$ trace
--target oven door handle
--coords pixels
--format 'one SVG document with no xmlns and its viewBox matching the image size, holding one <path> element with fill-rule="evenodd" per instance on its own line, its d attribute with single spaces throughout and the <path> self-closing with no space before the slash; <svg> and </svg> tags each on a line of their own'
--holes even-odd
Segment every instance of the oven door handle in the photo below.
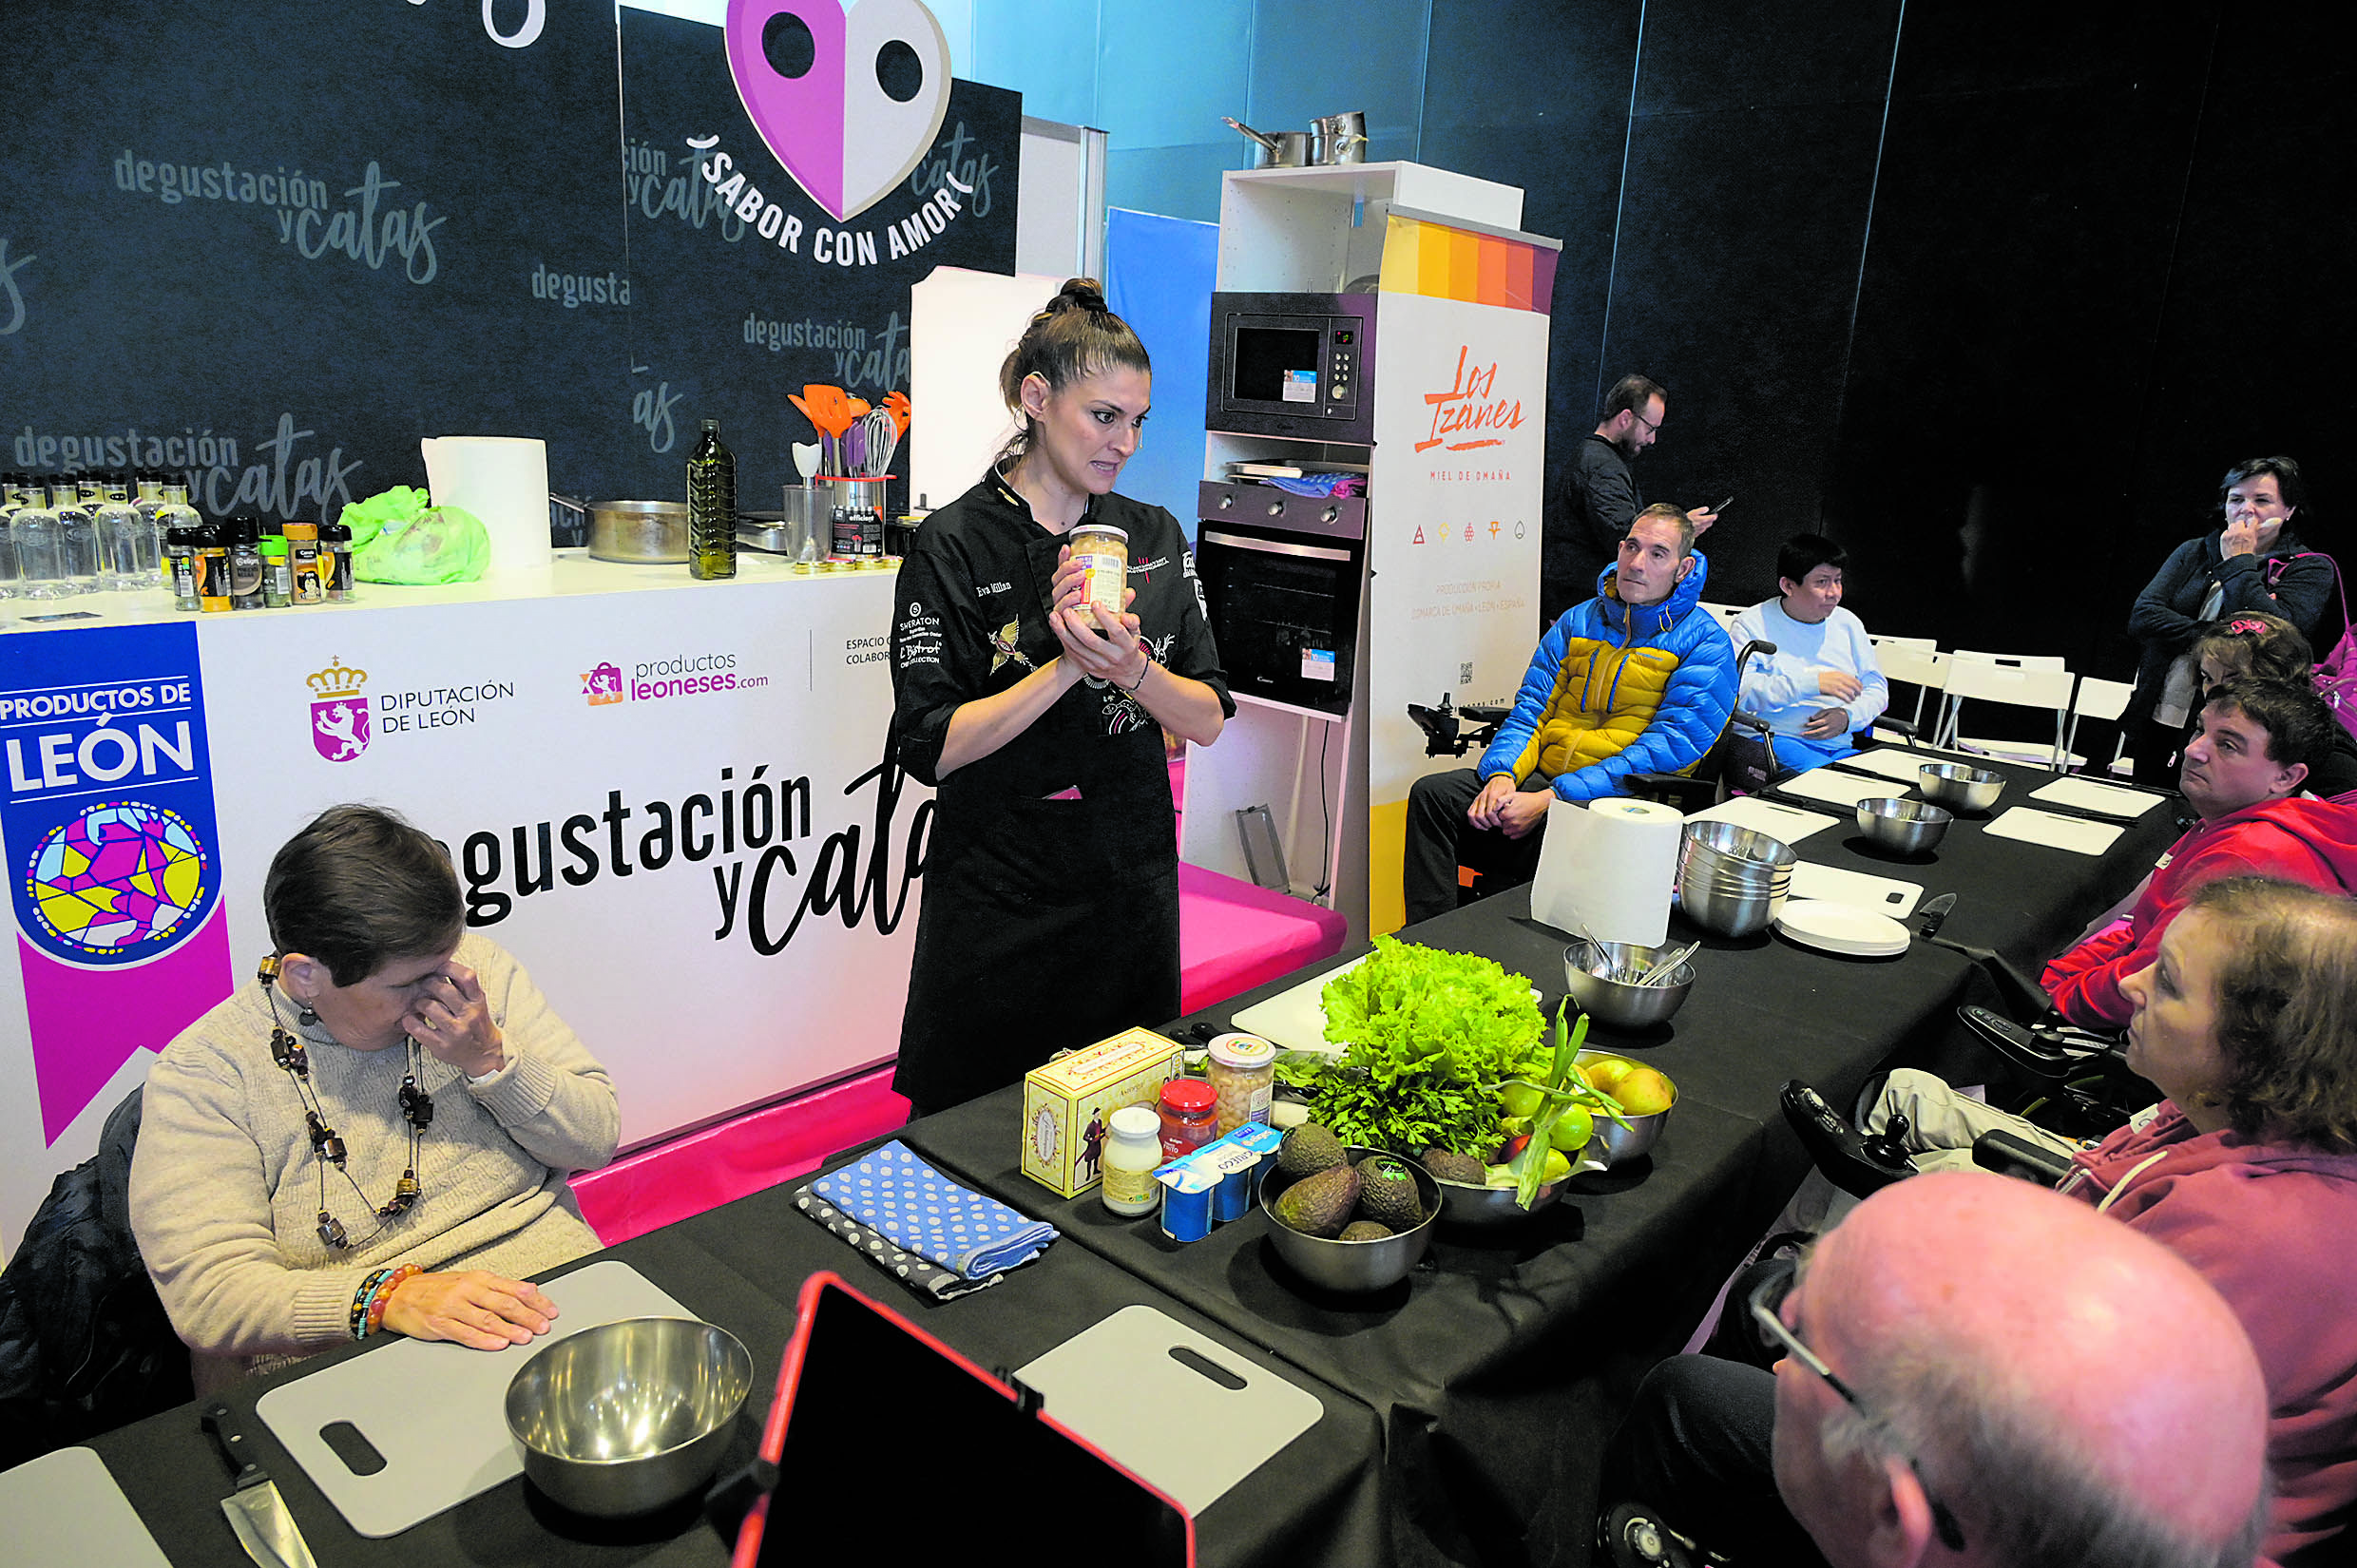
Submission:
<svg viewBox="0 0 2357 1568">
<path fill-rule="evenodd" d="M 1206 528 L 1199 532 L 1199 541 L 1241 549 L 1320 560 L 1347 563 L 1353 559 L 1353 551 L 1303 544 L 1295 544 L 1247 538 Z"/>
</svg>

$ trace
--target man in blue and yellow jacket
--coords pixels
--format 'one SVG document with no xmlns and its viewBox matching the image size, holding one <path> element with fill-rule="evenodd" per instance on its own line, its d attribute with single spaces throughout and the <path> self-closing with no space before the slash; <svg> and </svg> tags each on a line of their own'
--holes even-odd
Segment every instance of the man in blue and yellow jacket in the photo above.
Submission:
<svg viewBox="0 0 2357 1568">
<path fill-rule="evenodd" d="M 1734 650 L 1717 618 L 1698 607 L 1709 566 L 1693 549 L 1694 526 L 1677 507 L 1655 505 L 1637 516 L 1619 547 L 1616 564 L 1599 576 L 1599 596 L 1567 611 L 1542 639 L 1514 705 L 1477 768 L 1425 776 L 1411 788 L 1403 870 L 1406 915 L 1410 924 L 1454 909 L 1463 835 L 1467 830 L 1503 838 L 1486 857 L 1500 886 L 1526 879 L 1535 869 L 1544 813 L 1556 799 L 1577 803 L 1622 793 L 1620 781 L 1633 773 L 1684 773 L 1699 762 L 1722 731 L 1734 705 L 1737 684 Z"/>
</svg>

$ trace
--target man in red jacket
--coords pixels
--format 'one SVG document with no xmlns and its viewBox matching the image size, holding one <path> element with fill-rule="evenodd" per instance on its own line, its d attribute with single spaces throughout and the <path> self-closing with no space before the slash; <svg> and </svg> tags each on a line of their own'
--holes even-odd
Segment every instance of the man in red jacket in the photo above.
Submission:
<svg viewBox="0 0 2357 1568">
<path fill-rule="evenodd" d="M 2307 776 L 2309 761 L 2328 745 L 2334 718 L 2311 690 L 2280 682 L 2245 679 L 2212 688 L 2180 766 L 2180 792 L 2202 820 L 2172 847 L 2125 907 L 2126 919 L 2105 923 L 2047 966 L 2041 982 L 2058 1009 L 2074 1023 L 2096 1027 L 2125 1026 L 2133 1010 L 2119 982 L 2153 964 L 2166 925 L 2200 886 L 2224 877 L 2257 874 L 2333 891 L 2357 890 L 2357 807 L 2296 796 Z"/>
</svg>

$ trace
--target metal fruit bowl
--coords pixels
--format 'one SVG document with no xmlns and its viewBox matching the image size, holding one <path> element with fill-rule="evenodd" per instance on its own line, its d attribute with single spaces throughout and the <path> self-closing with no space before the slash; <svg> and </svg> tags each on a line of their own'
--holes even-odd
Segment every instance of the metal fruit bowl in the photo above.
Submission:
<svg viewBox="0 0 2357 1568">
<path fill-rule="evenodd" d="M 736 1336 L 716 1326 L 689 1319 L 638 1317 L 585 1329 L 551 1345 L 520 1368 L 508 1388 L 505 1406 L 508 1430 L 522 1451 L 525 1473 L 549 1499 L 574 1513 L 602 1518 L 625 1518 L 661 1508 L 707 1482 L 726 1451 L 753 1381 L 752 1357 Z"/>
<path fill-rule="evenodd" d="M 1954 820 L 1953 813 L 1937 805 L 1893 797 L 1868 797 L 1856 804 L 1857 827 L 1877 846 L 1901 853 L 1926 852 L 1938 845 Z"/>
<path fill-rule="evenodd" d="M 1681 962 L 1661 985 L 1647 986 L 1607 977 L 1618 973 L 1646 971 L 1673 949 L 1619 943 L 1600 943 L 1583 938 L 1575 940 L 1563 950 L 1565 987 L 1581 1009 L 1607 1024 L 1622 1028 L 1641 1028 L 1667 1022 L 1681 1006 L 1692 988 L 1696 972 L 1691 962 Z"/>
<path fill-rule="evenodd" d="M 1574 1158 L 1575 1169 L 1595 1167 L 1600 1161 L 1605 1167 L 1625 1163 L 1648 1153 L 1659 1137 L 1662 1126 L 1675 1107 L 1677 1092 L 1675 1080 L 1671 1080 L 1672 1104 L 1658 1112 L 1642 1116 L 1629 1116 L 1627 1127 L 1598 1114 L 1590 1141 Z M 1651 1065 L 1617 1052 L 1582 1049 L 1575 1060 L 1583 1068 L 1606 1059 L 1629 1062 L 1635 1065 Z"/>
<path fill-rule="evenodd" d="M 1435 1178 L 1441 1196 L 1442 1220 L 1449 1225 L 1469 1228 L 1499 1228 L 1518 1222 L 1549 1207 L 1561 1196 L 1566 1182 L 1541 1185 L 1528 1211 L 1516 1203 L 1516 1188 L 1468 1184 Z"/>
<path fill-rule="evenodd" d="M 2003 774 L 1956 763 L 1927 763 L 1919 768 L 1919 787 L 1926 799 L 1946 809 L 1984 812 L 1990 809 L 2002 794 L 2007 782 Z"/>
<path fill-rule="evenodd" d="M 1293 1230 L 1276 1220 L 1274 1205 L 1277 1196 L 1297 1179 L 1275 1170 L 1263 1181 L 1260 1202 L 1272 1244 L 1285 1263 L 1309 1283 L 1328 1291 L 1355 1293 L 1383 1290 L 1403 1280 L 1427 1252 L 1443 1202 L 1442 1187 L 1418 1161 L 1380 1150 L 1352 1145 L 1345 1150 L 1351 1166 L 1373 1157 L 1395 1158 L 1415 1179 L 1425 1218 L 1408 1232 L 1364 1242 L 1313 1236 Z"/>
</svg>

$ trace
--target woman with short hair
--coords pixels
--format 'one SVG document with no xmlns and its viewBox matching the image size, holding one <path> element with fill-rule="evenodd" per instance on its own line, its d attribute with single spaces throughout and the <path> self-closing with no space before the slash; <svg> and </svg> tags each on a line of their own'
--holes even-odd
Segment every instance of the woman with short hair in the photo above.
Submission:
<svg viewBox="0 0 2357 1568">
<path fill-rule="evenodd" d="M 465 929 L 458 883 L 441 845 L 391 812 L 352 804 L 329 809 L 277 852 L 262 895 L 273 946 L 257 977 L 180 1034 L 149 1072 L 131 1178 L 131 1220 L 141 1252 L 175 1329 L 192 1350 L 198 1392 L 381 1330 L 493 1349 L 545 1333 L 557 1309 L 523 1277 L 598 1250 L 565 1177 L 611 1159 L 620 1131 L 612 1082 L 508 953 Z"/>
</svg>

